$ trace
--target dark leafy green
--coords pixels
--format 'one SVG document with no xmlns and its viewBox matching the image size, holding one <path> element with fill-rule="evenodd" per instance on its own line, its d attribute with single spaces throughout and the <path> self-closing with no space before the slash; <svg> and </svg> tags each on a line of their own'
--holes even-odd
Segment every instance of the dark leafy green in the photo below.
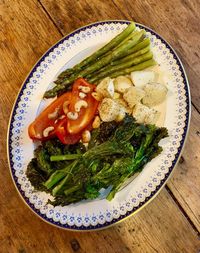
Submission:
<svg viewBox="0 0 200 253">
<path fill-rule="evenodd" d="M 107 197 L 108 201 L 112 199 L 122 186 L 126 180 L 137 172 L 141 171 L 146 163 L 147 163 L 162 152 L 162 147 L 159 146 L 159 141 L 163 138 L 167 137 L 168 133 L 166 128 L 159 128 L 154 125 L 145 125 L 136 123 L 134 119 L 127 114 L 123 121 L 119 123 L 115 122 L 103 123 L 100 128 L 92 130 L 92 137 L 87 150 L 81 143 L 74 145 L 64 145 L 57 140 L 51 140 L 44 143 L 35 151 L 35 158 L 29 164 L 27 171 L 27 176 L 35 188 L 39 190 L 49 190 L 55 198 L 54 202 L 49 202 L 55 205 L 66 205 L 86 199 L 93 199 L 99 197 L 101 188 L 107 189 L 109 186 L 113 186 Z M 49 157 L 53 160 L 63 160 L 51 162 Z M 75 160 L 65 160 L 72 157 Z"/>
</svg>

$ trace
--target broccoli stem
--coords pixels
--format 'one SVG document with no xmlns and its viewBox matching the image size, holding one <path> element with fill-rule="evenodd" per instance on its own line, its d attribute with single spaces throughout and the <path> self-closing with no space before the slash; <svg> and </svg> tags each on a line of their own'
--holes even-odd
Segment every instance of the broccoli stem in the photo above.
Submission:
<svg viewBox="0 0 200 253">
<path fill-rule="evenodd" d="M 65 168 L 64 169 L 55 171 L 44 184 L 44 186 L 48 189 L 52 188 L 52 187 L 65 177 L 66 175 L 71 173 L 72 169 L 77 165 L 77 161 L 76 160 L 70 164 Z"/>
<path fill-rule="evenodd" d="M 65 155 L 58 155 L 52 156 L 50 157 L 50 161 L 59 161 L 70 160 L 74 160 L 79 158 L 83 156 L 80 154 L 67 154 Z"/>
</svg>

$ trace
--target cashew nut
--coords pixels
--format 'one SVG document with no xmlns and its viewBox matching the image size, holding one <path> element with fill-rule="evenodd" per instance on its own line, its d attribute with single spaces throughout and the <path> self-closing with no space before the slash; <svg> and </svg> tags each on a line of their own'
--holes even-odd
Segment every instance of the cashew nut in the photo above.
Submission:
<svg viewBox="0 0 200 253">
<path fill-rule="evenodd" d="M 75 110 L 76 112 L 80 112 L 80 111 L 82 107 L 87 108 L 88 105 L 86 101 L 82 100 L 81 100 L 77 102 L 76 102 L 75 106 Z"/>
<path fill-rule="evenodd" d="M 89 93 L 91 89 L 89 88 L 91 87 L 82 86 L 77 87 L 80 89 L 78 90 L 80 90 L 84 93 Z"/>
<path fill-rule="evenodd" d="M 69 111 L 68 107 L 69 103 L 69 101 L 65 101 L 63 104 L 63 110 L 66 115 L 67 115 L 67 114 Z"/>
<path fill-rule="evenodd" d="M 59 108 L 55 108 L 54 112 L 48 114 L 48 118 L 51 119 L 57 119 L 59 115 Z"/>
<path fill-rule="evenodd" d="M 85 93 L 81 92 L 79 92 L 79 97 L 82 99 L 86 97 L 87 95 Z"/>
<path fill-rule="evenodd" d="M 68 112 L 67 115 L 68 118 L 72 120 L 76 120 L 78 117 L 78 113 L 76 112 Z"/>
<path fill-rule="evenodd" d="M 83 143 L 88 143 L 90 141 L 91 137 L 90 131 L 86 130 L 82 133 L 82 139 Z"/>
<path fill-rule="evenodd" d="M 96 116 L 92 124 L 92 126 L 95 130 L 95 128 L 99 128 L 101 121 L 100 122 L 100 117 L 98 116 Z"/>
<path fill-rule="evenodd" d="M 54 127 L 52 126 L 50 126 L 46 128 L 43 130 L 43 135 L 44 137 L 48 137 L 49 133 L 54 130 Z"/>
</svg>

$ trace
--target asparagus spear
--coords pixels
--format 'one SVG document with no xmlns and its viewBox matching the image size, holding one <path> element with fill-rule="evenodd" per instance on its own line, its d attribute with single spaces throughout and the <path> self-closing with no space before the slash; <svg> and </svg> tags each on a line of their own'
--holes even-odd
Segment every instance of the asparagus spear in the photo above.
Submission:
<svg viewBox="0 0 200 253">
<path fill-rule="evenodd" d="M 65 75 L 68 73 L 72 74 L 70 73 L 80 70 L 85 66 L 94 61 L 99 57 L 106 53 L 115 47 L 125 39 L 128 35 L 134 31 L 135 27 L 135 26 L 134 22 L 131 22 L 130 25 L 128 25 L 126 29 L 125 29 L 119 34 L 115 37 L 108 43 L 103 47 L 98 50 L 94 53 L 85 59 L 81 62 L 77 64 L 71 69 L 65 71 Z M 60 76 L 62 76 L 61 74 Z"/>
<path fill-rule="evenodd" d="M 150 60 L 145 61 L 131 67 L 122 69 L 118 71 L 114 72 L 112 72 L 109 76 L 112 78 L 114 78 L 118 76 L 130 74 L 131 72 L 145 69 L 146 68 L 157 64 L 155 60 L 154 59 L 150 59 Z M 91 83 L 97 83 L 103 79 L 104 78 L 108 76 L 107 73 L 105 75 L 101 74 L 101 76 L 96 76 L 88 80 Z"/>
<path fill-rule="evenodd" d="M 77 69 L 73 70 L 73 67 L 72 69 L 68 69 L 64 71 L 58 76 L 56 81 L 53 82 L 57 84 L 62 84 L 66 78 L 68 78 L 72 75 L 76 75 L 74 74 L 78 72 L 81 70 Z M 125 38 L 121 43 L 112 49 L 115 50 L 126 43 L 127 42 L 131 40 L 138 32 L 139 31 L 135 31 L 133 32 L 126 37 L 128 38 Z M 89 66 L 95 62 L 96 61 L 105 56 L 107 56 L 111 53 L 110 52 L 109 50 L 108 52 L 104 54 L 98 58 L 97 58 L 93 61 L 89 63 Z M 83 65 L 82 70 L 86 68 L 88 66 L 84 66 Z"/>
<path fill-rule="evenodd" d="M 145 31 L 143 30 L 139 31 L 136 36 L 126 43 L 126 44 L 121 46 L 117 49 L 112 51 L 111 52 L 110 54 L 100 59 L 92 65 L 87 68 L 84 70 L 74 75 L 70 76 L 71 77 L 67 79 L 61 84 L 59 84 L 52 89 L 47 91 L 44 96 L 46 98 L 55 97 L 59 91 L 63 90 L 68 86 L 75 80 L 80 77 L 84 77 L 93 72 L 98 70 L 108 64 L 113 60 L 120 58 L 126 55 L 127 50 L 131 48 L 138 43 L 138 42 L 145 33 Z"/>
<path fill-rule="evenodd" d="M 127 36 L 127 38 L 126 38 L 114 48 L 111 50 L 116 50 L 117 49 L 121 46 L 125 44 L 132 39 L 133 39 L 133 38 L 136 34 L 137 36 L 138 30 L 134 30 L 132 33 Z M 102 56 L 106 56 L 111 52 L 108 51 L 107 53 Z"/>
<path fill-rule="evenodd" d="M 112 61 L 119 58 L 124 56 L 125 54 L 126 56 L 126 51 L 131 48 L 138 43 L 138 42 L 144 34 L 145 33 L 144 30 L 142 30 L 136 34 L 132 39 L 118 48 L 112 51 L 111 54 L 100 59 L 92 65 L 90 66 L 86 69 L 80 72 L 80 75 L 84 77 L 85 76 L 89 74 L 94 72 L 95 71 L 100 69 L 111 62 Z M 65 83 L 66 82 L 62 83 L 65 84 Z"/>
<path fill-rule="evenodd" d="M 122 64 L 121 65 L 119 61 L 119 64 L 115 66 L 109 66 L 104 68 L 97 74 L 93 76 L 90 80 L 91 83 L 95 83 L 97 80 L 102 79 L 107 76 L 111 76 L 109 75 L 115 72 L 116 74 L 117 72 L 118 71 L 131 67 L 135 65 L 138 65 L 139 63 L 144 62 L 148 60 L 152 59 L 153 56 L 152 52 L 147 52 L 147 53 L 140 56 L 132 59 L 126 62 L 122 62 Z"/>
<path fill-rule="evenodd" d="M 134 71 L 137 71 L 142 70 L 149 67 L 156 65 L 157 65 L 157 62 L 153 59 L 149 59 L 151 60 L 146 61 L 134 66 L 120 71 L 115 73 L 113 73 L 109 76 L 112 78 L 114 78 L 121 75 L 125 75 L 129 74 Z"/>
<path fill-rule="evenodd" d="M 140 50 L 144 48 L 145 48 L 145 47 L 150 45 L 150 40 L 149 38 L 145 38 L 144 40 L 137 44 L 132 48 L 131 48 L 128 50 L 127 51 L 125 56 L 127 56 Z"/>
<path fill-rule="evenodd" d="M 125 57 L 117 60 L 110 63 L 110 65 L 114 66 L 117 65 L 124 63 L 125 63 L 132 60 L 137 57 L 145 54 L 150 51 L 150 46 L 148 46 L 140 50 Z"/>
</svg>

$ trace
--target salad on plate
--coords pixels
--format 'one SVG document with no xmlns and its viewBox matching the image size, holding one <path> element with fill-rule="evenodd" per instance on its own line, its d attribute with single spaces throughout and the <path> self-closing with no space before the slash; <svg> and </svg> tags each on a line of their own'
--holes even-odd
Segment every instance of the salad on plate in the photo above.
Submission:
<svg viewBox="0 0 200 253">
<path fill-rule="evenodd" d="M 48 202 L 55 206 L 60 205 L 64 206 L 84 200 L 90 200 L 103 197 L 102 192 L 106 193 L 106 200 L 111 201 L 120 190 L 133 176 L 141 171 L 145 165 L 162 152 L 162 148 L 159 144 L 160 140 L 168 136 L 168 131 L 163 125 L 165 114 L 165 103 L 168 90 L 160 76 L 159 69 L 151 51 L 150 41 L 143 30 L 138 30 L 133 22 L 107 44 L 73 67 L 65 70 L 56 78 L 54 87 L 45 92 L 44 99 L 55 98 L 36 118 L 28 127 L 29 136 L 36 144 L 34 156 L 27 166 L 26 174 L 34 189 L 50 193 L 54 198 Z"/>
</svg>

